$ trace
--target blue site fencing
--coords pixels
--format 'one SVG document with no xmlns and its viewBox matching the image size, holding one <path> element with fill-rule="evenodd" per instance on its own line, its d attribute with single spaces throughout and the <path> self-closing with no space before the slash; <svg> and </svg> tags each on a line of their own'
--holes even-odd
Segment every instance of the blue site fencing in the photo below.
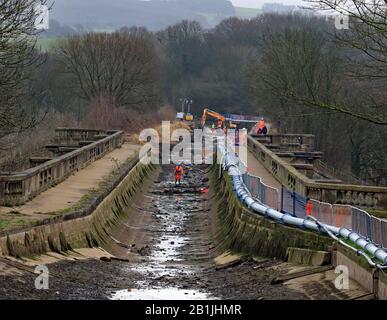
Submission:
<svg viewBox="0 0 387 320">
<path fill-rule="evenodd" d="M 252 197 L 258 200 L 262 203 L 283 213 L 287 213 L 300 218 L 304 218 L 307 216 L 306 207 L 308 201 L 310 201 L 311 210 L 310 215 L 314 217 L 323 223 L 340 227 L 345 227 L 360 234 L 365 238 L 382 247 L 387 249 L 387 220 L 373 216 L 361 209 L 349 205 L 335 204 L 334 205 L 312 199 L 308 200 L 307 198 L 297 193 L 282 186 L 280 191 L 263 183 L 260 177 L 245 173 L 243 176 L 243 180 Z"/>
<path fill-rule="evenodd" d="M 250 122 L 257 123 L 261 118 L 262 117 L 247 115 L 243 115 L 231 114 L 227 113 L 225 116 L 226 119 L 228 120 L 246 122 Z"/>
</svg>

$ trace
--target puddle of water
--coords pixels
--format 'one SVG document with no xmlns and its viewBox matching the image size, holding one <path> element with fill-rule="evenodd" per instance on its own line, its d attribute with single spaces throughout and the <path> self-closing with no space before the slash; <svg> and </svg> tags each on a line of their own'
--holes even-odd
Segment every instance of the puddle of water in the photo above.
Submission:
<svg viewBox="0 0 387 320">
<path fill-rule="evenodd" d="M 189 239 L 177 236 L 172 236 L 164 234 L 164 238 L 156 246 L 156 250 L 153 250 L 152 254 L 151 254 L 150 258 L 157 261 L 162 262 L 168 261 L 173 259 L 175 261 L 181 261 L 182 259 L 176 257 L 179 253 L 178 249 L 184 245 Z"/>
<path fill-rule="evenodd" d="M 214 299 L 214 298 L 205 293 L 200 292 L 195 290 L 187 290 L 175 288 L 161 288 L 159 289 L 142 289 L 122 290 L 118 291 L 114 293 L 111 299 L 114 300 L 205 300 Z"/>
</svg>

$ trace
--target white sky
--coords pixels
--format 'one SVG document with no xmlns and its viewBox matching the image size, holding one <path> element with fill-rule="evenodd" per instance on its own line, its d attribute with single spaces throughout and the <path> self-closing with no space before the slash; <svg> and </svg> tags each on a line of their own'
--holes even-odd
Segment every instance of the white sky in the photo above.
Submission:
<svg viewBox="0 0 387 320">
<path fill-rule="evenodd" d="M 265 3 L 281 3 L 289 5 L 301 5 L 306 3 L 301 0 L 229 0 L 234 4 L 232 5 L 242 7 L 257 8 L 261 8 L 261 6 Z"/>
</svg>

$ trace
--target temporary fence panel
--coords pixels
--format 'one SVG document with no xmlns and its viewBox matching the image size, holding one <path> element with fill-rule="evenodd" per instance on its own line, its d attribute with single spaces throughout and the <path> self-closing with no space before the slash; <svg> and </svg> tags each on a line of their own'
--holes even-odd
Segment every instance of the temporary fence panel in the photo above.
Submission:
<svg viewBox="0 0 387 320">
<path fill-rule="evenodd" d="M 259 183 L 257 185 L 257 198 L 261 200 L 261 202 L 266 203 L 266 197 L 267 186 L 264 184 L 263 184 L 262 180 L 259 180 Z M 270 191 L 269 192 L 270 194 Z"/>
<path fill-rule="evenodd" d="M 277 210 L 279 209 L 279 194 L 278 190 L 274 188 L 261 183 L 261 187 L 263 191 L 262 193 L 263 197 L 263 202 L 268 206 Z"/>
<path fill-rule="evenodd" d="M 243 176 L 245 184 L 247 188 L 253 197 L 258 199 L 258 200 L 262 201 L 262 199 L 260 189 L 261 189 L 260 186 L 261 182 L 259 177 L 253 176 L 247 173 Z"/>
<path fill-rule="evenodd" d="M 335 226 L 340 227 L 352 228 L 352 207 L 348 205 L 343 205 L 335 204 L 334 206 L 333 204 L 332 224 Z"/>
<path fill-rule="evenodd" d="M 387 221 L 383 219 L 381 228 L 382 230 L 382 239 L 383 247 L 387 249 Z"/>
<path fill-rule="evenodd" d="M 382 225 L 382 220 L 378 218 L 371 216 L 370 219 L 371 234 L 370 239 L 376 244 L 381 245 L 383 244 Z"/>
<path fill-rule="evenodd" d="M 311 212 L 311 216 L 319 220 L 320 212 L 320 207 L 321 203 L 319 201 L 312 199 L 308 200 L 310 201 L 312 208 Z"/>
<path fill-rule="evenodd" d="M 247 173 L 243 175 L 243 180 L 252 197 L 256 198 L 264 204 L 268 206 L 277 210 L 279 209 L 279 193 L 277 189 L 271 187 L 264 184 L 259 177 L 251 175 Z"/>
<path fill-rule="evenodd" d="M 325 224 L 332 224 L 333 218 L 333 207 L 332 205 L 328 203 L 322 202 L 312 199 L 310 199 L 311 207 L 312 205 L 311 215 L 319 221 Z"/>
<path fill-rule="evenodd" d="M 252 197 L 256 198 L 257 196 L 257 190 L 256 192 L 257 186 L 256 188 L 257 179 L 254 179 L 256 178 L 252 176 L 247 173 L 243 174 L 244 182 L 246 186 L 250 193 L 251 193 Z"/>
<path fill-rule="evenodd" d="M 301 218 L 305 218 L 306 214 L 306 206 L 307 198 L 298 194 L 294 192 L 294 215 L 297 217 Z"/>
<path fill-rule="evenodd" d="M 357 232 L 361 235 L 366 238 L 371 239 L 371 225 L 370 221 L 371 219 L 370 215 L 366 212 L 358 208 L 354 207 L 352 207 L 352 230 Z"/>
<path fill-rule="evenodd" d="M 310 202 L 312 206 L 311 215 L 321 222 L 325 224 L 348 228 L 377 244 L 387 248 L 387 220 L 382 219 L 372 216 L 365 211 L 352 206 L 335 204 L 335 205 L 311 199 Z M 279 190 L 264 184 L 260 178 L 247 173 L 243 175 L 243 181 L 253 197 L 270 207 L 303 219 L 306 215 L 306 208 L 307 198 L 304 197 L 282 186 L 280 195 Z"/>
<path fill-rule="evenodd" d="M 248 173 L 244 173 L 242 176 L 244 184 L 245 184 L 247 188 L 251 193 L 251 177 Z"/>
<path fill-rule="evenodd" d="M 331 204 L 322 202 L 320 205 L 320 210 L 319 221 L 324 222 L 322 223 L 332 225 L 333 217 L 332 218 L 333 212 L 332 206 Z"/>
<path fill-rule="evenodd" d="M 282 198 L 281 203 L 281 210 L 282 212 L 291 214 L 298 217 L 302 218 L 306 216 L 306 198 L 300 195 L 293 191 L 288 190 L 288 189 L 283 186 L 282 185 L 281 194 Z"/>
<path fill-rule="evenodd" d="M 284 213 L 286 213 L 294 215 L 294 199 L 293 192 L 289 190 L 282 186 L 281 191 L 281 211 Z"/>
</svg>

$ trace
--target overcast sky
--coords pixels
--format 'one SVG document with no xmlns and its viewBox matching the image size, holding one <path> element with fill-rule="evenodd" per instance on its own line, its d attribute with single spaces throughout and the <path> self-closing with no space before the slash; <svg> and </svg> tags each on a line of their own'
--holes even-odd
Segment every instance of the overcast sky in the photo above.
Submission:
<svg viewBox="0 0 387 320">
<path fill-rule="evenodd" d="M 259 8 L 265 3 L 274 3 L 274 2 L 286 4 L 299 5 L 305 4 L 306 3 L 301 0 L 230 0 L 233 4 L 235 6 L 245 7 L 254 8 Z"/>
</svg>

